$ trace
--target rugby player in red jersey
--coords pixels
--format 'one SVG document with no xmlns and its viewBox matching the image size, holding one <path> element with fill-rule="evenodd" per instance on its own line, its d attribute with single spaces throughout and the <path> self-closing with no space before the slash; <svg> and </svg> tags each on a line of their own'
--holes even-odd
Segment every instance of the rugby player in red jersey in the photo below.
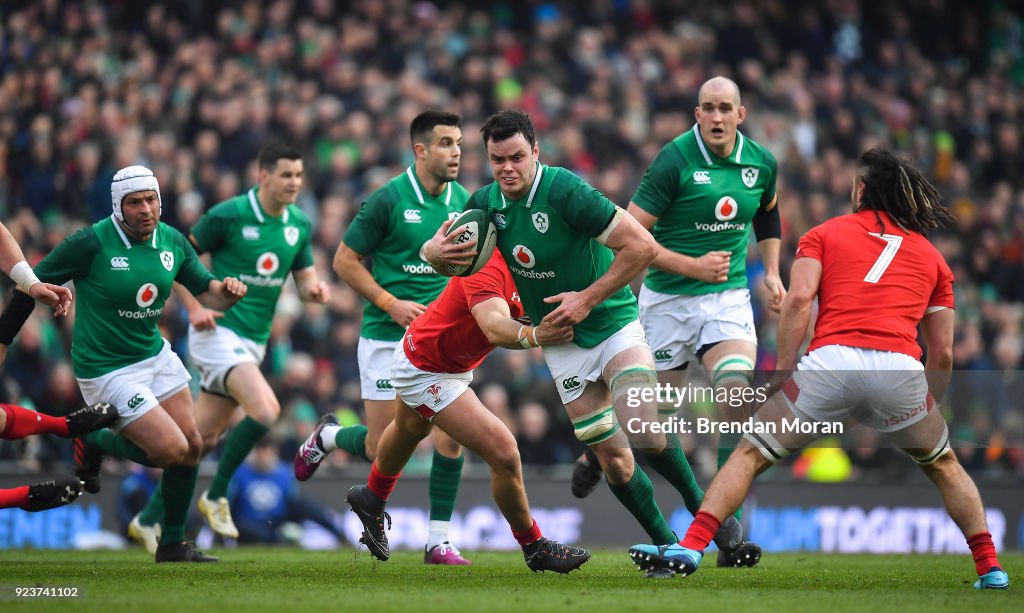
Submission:
<svg viewBox="0 0 1024 613">
<path fill-rule="evenodd" d="M 591 555 L 585 549 L 568 546 L 544 537 L 530 513 L 516 440 L 504 424 L 483 405 L 470 387 L 472 372 L 496 346 L 521 349 L 571 342 L 574 332 L 569 325 L 554 326 L 548 320 L 537 326 L 524 324 L 524 311 L 512 278 L 500 253 L 496 249 L 487 264 L 471 277 L 453 277 L 438 298 L 410 326 L 395 351 L 391 380 L 399 401 L 394 420 L 382 434 L 366 485 L 352 487 L 346 499 L 365 527 L 361 540 L 375 557 L 385 562 L 390 555 L 385 526 L 391 520 L 384 507 L 401 471 L 422 439 L 436 426 L 482 458 L 491 468 L 493 498 L 523 549 L 527 565 L 531 570 L 567 573 L 585 563 Z M 320 445 L 316 430 L 303 446 Z"/>
<path fill-rule="evenodd" d="M 812 442 L 818 436 L 812 428 L 784 429 L 782 424 L 796 420 L 811 426 L 845 420 L 856 409 L 858 419 L 884 433 L 912 458 L 941 492 L 950 517 L 962 531 L 972 552 L 978 576 L 976 589 L 1006 589 L 1010 580 L 998 561 L 979 492 L 951 449 L 947 424 L 936 407 L 951 377 L 954 322 L 953 274 L 924 232 L 940 228 L 952 217 L 942 206 L 937 191 L 916 169 L 885 150 L 874 149 L 861 154 L 851 196 L 854 213 L 834 218 L 810 230 L 800 241 L 778 327 L 778 368 L 788 376 L 777 376 L 769 384 L 775 392 L 756 413 L 754 426 L 714 479 L 695 518 L 682 541 L 671 545 L 635 545 L 629 553 L 643 568 L 667 568 L 685 576 L 697 571 L 704 551 L 722 521 L 741 504 L 754 478 L 780 459 Z M 816 297 L 819 311 L 808 353 L 797 361 Z M 920 323 L 927 354 L 924 366 L 916 335 Z"/>
</svg>

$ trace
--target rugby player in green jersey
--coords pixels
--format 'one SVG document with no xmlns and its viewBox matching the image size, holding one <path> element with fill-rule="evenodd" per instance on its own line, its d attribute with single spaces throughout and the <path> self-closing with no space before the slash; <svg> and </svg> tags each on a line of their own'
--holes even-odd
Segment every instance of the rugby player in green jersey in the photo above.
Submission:
<svg viewBox="0 0 1024 613">
<path fill-rule="evenodd" d="M 229 481 L 256 443 L 280 417 L 280 403 L 260 369 L 266 350 L 277 302 L 288 276 L 293 275 L 301 301 L 324 304 L 330 299 L 329 286 L 320 279 L 314 266 L 311 242 L 312 231 L 310 218 L 294 203 L 303 184 L 304 168 L 300 153 L 292 147 L 274 143 L 263 148 L 258 155 L 259 184 L 244 192 L 211 208 L 192 228 L 189 239 L 199 253 L 209 253 L 214 276 L 236 276 L 248 285 L 246 297 L 225 314 L 207 309 L 178 284 L 174 290 L 189 312 L 189 350 L 203 380 L 196 408 L 198 426 L 204 442 L 204 454 L 212 450 L 231 423 L 238 407 L 246 413 L 228 435 L 212 484 L 197 498 L 197 506 L 215 532 L 230 539 L 239 537 L 231 515 L 227 497 Z M 156 549 L 164 505 L 158 489 L 142 512 L 129 524 L 129 534 L 150 549 Z"/>
<path fill-rule="evenodd" d="M 162 539 L 155 555 L 156 562 L 210 562 L 218 559 L 204 554 L 184 538 L 185 519 L 195 486 L 202 444 L 188 383 L 190 375 L 160 333 L 158 322 L 174 282 L 181 283 L 207 307 L 226 311 L 245 296 L 248 287 L 233 276 L 218 280 L 201 264 L 191 244 L 179 231 L 159 221 L 161 205 L 158 181 L 151 171 L 143 166 L 129 166 L 115 173 L 111 186 L 113 215 L 68 237 L 34 268 L 41 280 L 56 284 L 74 281 L 77 309 L 73 330 L 72 363 L 82 395 L 89 404 L 105 401 L 116 407 L 120 418 L 108 429 L 99 430 L 75 439 L 76 474 L 90 494 L 100 491 L 100 465 L 104 454 L 164 468 L 161 486 L 166 508 Z M 10 322 L 6 311 L 0 325 L 20 327 L 25 320 Z"/>
<path fill-rule="evenodd" d="M 497 245 L 514 277 L 527 315 L 536 323 L 544 321 L 574 327 L 573 343 L 543 348 L 546 362 L 578 438 L 595 452 L 612 492 L 659 544 L 676 542 L 654 499 L 654 489 L 647 475 L 636 465 L 630 446 L 640 449 L 653 469 L 665 477 L 685 497 L 693 497 L 694 477 L 677 442 L 644 425 L 657 424 L 657 406 L 650 394 L 657 382 L 654 360 L 638 317 L 637 301 L 627 283 L 652 262 L 658 249 L 654 238 L 633 218 L 569 170 L 539 163 L 539 147 L 528 115 L 507 109 L 490 117 L 481 129 L 495 182 L 475 192 L 466 207 L 489 211 L 498 233 Z M 456 245 L 457 232 L 445 238 L 446 222 L 425 247 L 426 258 L 436 267 L 468 263 L 467 252 L 472 252 L 476 241 Z M 731 543 L 736 521 L 724 523 L 720 536 Z"/>
<path fill-rule="evenodd" d="M 334 268 L 340 278 L 369 302 L 365 308 L 358 348 L 358 359 L 366 425 L 341 428 L 328 415 L 299 451 L 294 463 L 297 478 L 307 480 L 328 453 L 339 447 L 372 463 L 381 434 L 394 419 L 396 395 L 391 383 L 392 357 L 407 327 L 445 287 L 447 279 L 437 274 L 422 257 L 422 248 L 440 224 L 462 211 L 469 194 L 456 180 L 460 166 L 462 136 L 458 114 L 429 110 L 415 117 L 409 128 L 415 162 L 368 197 L 345 234 L 335 256 Z M 437 428 L 433 430 L 435 447 L 430 476 L 430 524 L 424 559 L 427 564 L 469 565 L 447 538 L 464 461 L 461 446 Z M 364 265 L 364 258 L 372 256 L 372 272 Z"/>
</svg>

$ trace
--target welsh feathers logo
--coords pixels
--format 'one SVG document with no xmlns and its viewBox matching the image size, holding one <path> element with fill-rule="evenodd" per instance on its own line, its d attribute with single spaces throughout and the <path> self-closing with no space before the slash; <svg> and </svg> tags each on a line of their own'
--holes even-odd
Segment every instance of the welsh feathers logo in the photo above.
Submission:
<svg viewBox="0 0 1024 613">
<path fill-rule="evenodd" d="M 717 202 L 715 209 L 715 216 L 720 221 L 730 221 L 736 217 L 739 208 L 737 202 L 731 196 L 724 196 Z"/>
<path fill-rule="evenodd" d="M 425 390 L 432 396 L 435 406 L 441 402 L 440 394 L 443 389 L 437 384 L 432 384 Z"/>
<path fill-rule="evenodd" d="M 746 167 L 741 170 L 741 175 L 742 181 L 746 187 L 751 188 L 755 185 L 759 175 L 759 168 Z"/>
<path fill-rule="evenodd" d="M 284 236 L 286 241 L 289 246 L 295 246 L 299 238 L 299 229 L 295 227 L 289 226 L 284 229 Z"/>
<path fill-rule="evenodd" d="M 160 254 L 160 259 L 161 263 L 166 270 L 171 271 L 174 266 L 174 254 L 169 251 L 162 251 Z"/>
<path fill-rule="evenodd" d="M 279 260 L 276 254 L 272 252 L 265 252 L 258 257 L 257 262 L 257 273 L 264 276 L 270 276 L 277 272 L 279 265 Z"/>
<path fill-rule="evenodd" d="M 138 289 L 136 296 L 136 302 L 139 307 L 146 308 L 152 305 L 155 301 L 158 295 L 158 289 L 156 285 L 152 283 L 145 283 Z"/>
<path fill-rule="evenodd" d="M 524 268 L 531 269 L 535 266 L 536 262 L 535 256 L 530 249 L 523 245 L 516 245 L 513 249 L 512 254 L 515 262 Z"/>
</svg>

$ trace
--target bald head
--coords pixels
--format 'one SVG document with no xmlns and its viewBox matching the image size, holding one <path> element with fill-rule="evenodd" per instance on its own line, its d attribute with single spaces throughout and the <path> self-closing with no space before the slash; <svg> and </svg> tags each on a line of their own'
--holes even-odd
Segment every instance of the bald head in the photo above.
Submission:
<svg viewBox="0 0 1024 613">
<path fill-rule="evenodd" d="M 716 76 L 705 82 L 700 88 L 698 96 L 698 105 L 713 93 L 721 93 L 728 92 L 732 97 L 735 107 L 741 106 L 741 99 L 738 85 L 732 80 L 723 76 Z"/>
</svg>

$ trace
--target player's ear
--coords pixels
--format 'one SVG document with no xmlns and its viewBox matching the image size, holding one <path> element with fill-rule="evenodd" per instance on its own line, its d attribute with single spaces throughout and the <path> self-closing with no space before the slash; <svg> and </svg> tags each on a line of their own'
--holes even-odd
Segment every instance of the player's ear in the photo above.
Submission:
<svg viewBox="0 0 1024 613">
<path fill-rule="evenodd" d="M 742 124 L 746 117 L 747 113 L 745 106 L 741 105 L 738 109 L 737 117 L 738 115 L 737 125 Z"/>
<path fill-rule="evenodd" d="M 417 159 L 421 159 L 426 157 L 427 151 L 427 147 L 424 143 L 420 142 L 413 143 L 414 157 Z"/>
</svg>

